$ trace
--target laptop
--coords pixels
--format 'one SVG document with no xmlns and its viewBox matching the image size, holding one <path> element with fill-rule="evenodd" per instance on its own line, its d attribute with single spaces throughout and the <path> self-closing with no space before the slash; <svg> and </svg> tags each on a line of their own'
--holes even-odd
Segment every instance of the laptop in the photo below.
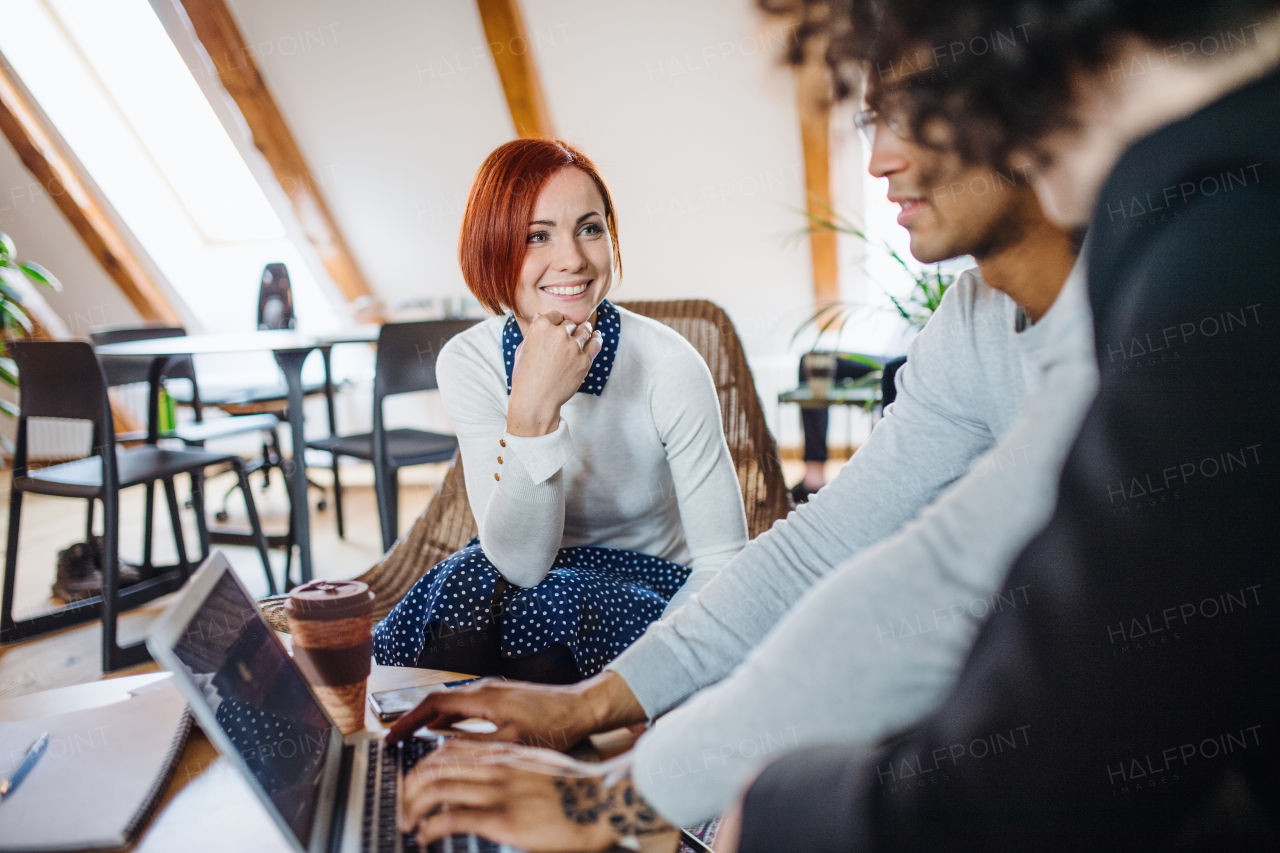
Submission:
<svg viewBox="0 0 1280 853">
<path fill-rule="evenodd" d="M 220 551 L 214 551 L 188 582 L 179 599 L 162 615 L 146 642 L 154 658 L 172 672 L 201 728 L 245 779 L 298 853 L 522 853 L 515 849 L 470 835 L 455 835 L 421 849 L 412 835 L 401 834 L 396 827 L 399 786 L 405 772 L 437 745 L 439 739 L 414 738 L 406 744 L 385 743 L 378 734 L 362 731 L 344 738 Z"/>
</svg>

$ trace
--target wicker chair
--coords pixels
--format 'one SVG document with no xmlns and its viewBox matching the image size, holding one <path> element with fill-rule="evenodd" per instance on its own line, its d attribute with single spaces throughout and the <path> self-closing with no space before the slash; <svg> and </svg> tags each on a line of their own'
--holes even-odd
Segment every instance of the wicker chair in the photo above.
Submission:
<svg viewBox="0 0 1280 853">
<path fill-rule="evenodd" d="M 719 395 L 724 431 L 743 493 L 749 536 L 753 539 L 792 509 L 789 494 L 784 482 L 774 440 L 767 427 L 744 351 L 730 319 L 720 307 L 706 300 L 619 302 L 621 307 L 659 321 L 676 330 L 694 346 L 707 363 Z M 463 547 L 478 531 L 468 503 L 461 457 L 456 455 L 442 485 L 411 529 L 397 540 L 381 561 L 355 579 L 367 583 L 375 594 L 375 618 L 380 621 L 433 565 Z M 259 602 L 273 628 L 288 631 L 282 605 L 288 596 L 273 596 Z"/>
</svg>

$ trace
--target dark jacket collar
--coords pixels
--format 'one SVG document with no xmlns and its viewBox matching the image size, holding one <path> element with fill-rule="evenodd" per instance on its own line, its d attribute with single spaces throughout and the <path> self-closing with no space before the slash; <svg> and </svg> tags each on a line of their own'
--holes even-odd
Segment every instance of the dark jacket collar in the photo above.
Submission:
<svg viewBox="0 0 1280 853">
<path fill-rule="evenodd" d="M 1233 200 L 1262 191 L 1271 192 L 1280 161 L 1280 68 L 1228 93 L 1185 118 L 1165 126 L 1132 144 L 1119 160 L 1102 189 L 1091 222 L 1088 279 L 1095 320 L 1116 295 L 1108 283 L 1124 279 L 1140 254 L 1139 248 L 1176 222 L 1194 214 L 1207 203 L 1223 201 L 1216 196 L 1230 195 Z"/>
</svg>

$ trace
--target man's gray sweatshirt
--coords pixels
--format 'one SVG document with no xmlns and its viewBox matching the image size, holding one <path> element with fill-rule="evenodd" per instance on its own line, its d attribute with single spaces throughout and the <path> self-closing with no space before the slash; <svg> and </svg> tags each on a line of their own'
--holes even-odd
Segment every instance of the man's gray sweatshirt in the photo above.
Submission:
<svg viewBox="0 0 1280 853">
<path fill-rule="evenodd" d="M 640 741 L 633 756 L 633 776 L 642 795 L 668 820 L 689 826 L 722 810 L 756 767 L 786 749 L 826 742 L 870 744 L 920 718 L 940 700 L 963 660 L 981 619 L 994 608 L 1025 605 L 1035 591 L 1000 589 L 1008 565 L 1050 516 L 1064 458 L 1096 389 L 1090 316 L 1079 263 L 1051 310 L 1035 325 L 1016 332 L 1018 311 L 1011 299 L 985 285 L 974 270 L 962 276 L 910 349 L 908 364 L 898 373 L 899 395 L 867 442 L 828 487 L 747 547 L 684 607 L 653 626 L 609 667 L 623 676 L 651 718 L 702 692 L 657 723 Z"/>
</svg>

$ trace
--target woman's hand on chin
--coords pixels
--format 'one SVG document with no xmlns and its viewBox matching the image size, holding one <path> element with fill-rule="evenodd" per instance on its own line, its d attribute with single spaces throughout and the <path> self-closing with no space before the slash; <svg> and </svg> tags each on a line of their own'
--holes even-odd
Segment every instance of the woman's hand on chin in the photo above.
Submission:
<svg viewBox="0 0 1280 853">
<path fill-rule="evenodd" d="M 572 397 L 585 378 L 596 355 L 602 350 L 603 342 L 600 334 L 588 321 L 578 325 L 570 323 L 558 311 L 536 315 L 528 327 L 523 343 L 517 349 L 512 374 L 512 389 L 508 409 L 507 430 L 511 435 L 528 436 L 546 435 L 556 430 L 559 422 L 560 407 Z"/>
</svg>

